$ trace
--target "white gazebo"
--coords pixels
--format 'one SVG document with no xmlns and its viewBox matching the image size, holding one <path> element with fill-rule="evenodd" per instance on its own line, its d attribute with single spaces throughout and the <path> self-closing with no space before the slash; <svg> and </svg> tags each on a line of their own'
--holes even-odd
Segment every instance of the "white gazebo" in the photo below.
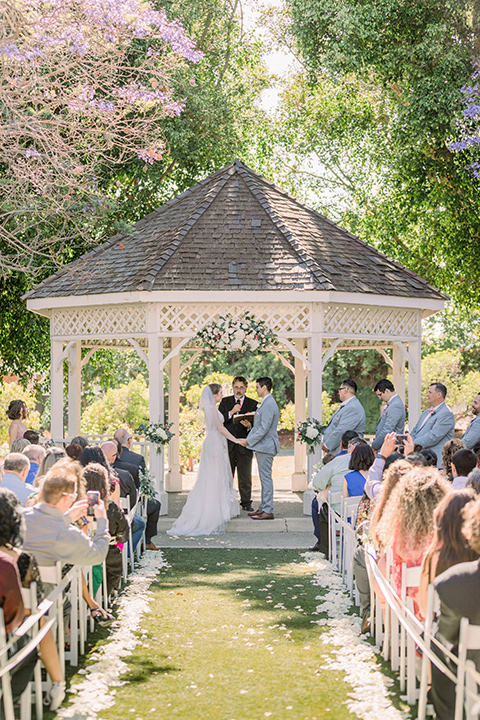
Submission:
<svg viewBox="0 0 480 720">
<path fill-rule="evenodd" d="M 168 511 L 168 491 L 182 490 L 178 442 L 180 375 L 202 351 L 194 335 L 210 321 L 228 313 L 236 319 L 248 312 L 264 322 L 277 334 L 279 345 L 272 349 L 295 376 L 295 422 L 305 419 L 307 397 L 309 416 L 322 419 L 322 370 L 337 350 L 368 349 L 380 352 L 392 370 L 395 388 L 405 398 L 405 369 L 408 365 L 409 422 L 411 427 L 420 414 L 421 320 L 443 309 L 447 297 L 418 276 L 291 197 L 237 160 L 137 222 L 133 234 L 117 235 L 44 281 L 25 296 L 28 309 L 50 318 L 51 346 L 51 401 L 52 437 L 59 439 L 80 433 L 81 368 L 99 348 L 134 349 L 148 366 L 151 423 L 164 420 L 164 372 L 169 376 L 169 419 L 176 434 L 170 445 L 166 473 L 162 454 L 151 453 L 151 470 L 156 474 L 163 513 Z M 292 490 L 305 490 L 307 479 L 306 447 L 296 443 Z M 68 429 L 64 428 L 63 363 L 68 362 Z M 295 359 L 291 365 L 280 352 L 287 349 Z"/>
</svg>

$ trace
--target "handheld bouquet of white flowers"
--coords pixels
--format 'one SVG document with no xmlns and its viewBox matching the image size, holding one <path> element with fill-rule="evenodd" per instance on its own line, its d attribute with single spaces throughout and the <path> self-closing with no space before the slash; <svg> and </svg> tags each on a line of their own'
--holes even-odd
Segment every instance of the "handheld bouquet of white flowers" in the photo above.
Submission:
<svg viewBox="0 0 480 720">
<path fill-rule="evenodd" d="M 305 421 L 298 424 L 297 433 L 298 439 L 302 442 L 306 443 L 309 447 L 309 453 L 314 453 L 315 447 L 321 443 L 322 434 L 325 428 L 316 418 L 309 418 Z"/>
<path fill-rule="evenodd" d="M 263 320 L 256 320 L 254 316 L 248 313 L 242 318 L 234 319 L 230 315 L 222 316 L 207 325 L 197 333 L 196 337 L 200 340 L 205 348 L 217 352 L 252 352 L 266 348 L 275 341 L 276 335 L 266 324 Z"/>
</svg>

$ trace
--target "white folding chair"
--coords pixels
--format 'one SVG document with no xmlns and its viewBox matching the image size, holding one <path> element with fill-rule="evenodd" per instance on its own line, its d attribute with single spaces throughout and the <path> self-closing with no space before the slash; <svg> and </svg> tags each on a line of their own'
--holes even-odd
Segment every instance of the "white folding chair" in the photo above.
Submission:
<svg viewBox="0 0 480 720">
<path fill-rule="evenodd" d="M 128 545 L 130 549 L 129 556 L 127 544 L 125 544 L 122 552 L 123 572 L 123 577 L 125 583 L 128 573 L 128 557 L 130 560 L 130 568 L 133 573 L 134 567 L 134 558 L 133 543 L 132 528 L 135 512 L 135 506 L 132 510 L 130 507 L 130 498 L 128 496 L 124 498 L 120 498 L 121 507 L 124 511 L 129 525 L 129 536 Z"/>
<path fill-rule="evenodd" d="M 84 639 L 81 637 L 79 612 L 82 589 L 79 579 L 80 568 L 74 568 L 71 577 L 70 588 L 65 597 L 70 601 L 70 620 L 69 624 L 70 630 L 70 635 L 69 637 L 70 647 L 69 651 L 65 649 L 65 638 L 64 615 L 63 611 L 64 599 L 61 594 L 57 599 L 57 616 L 58 620 L 57 625 L 57 637 L 59 657 L 63 675 L 65 668 L 65 663 L 67 660 L 72 667 L 78 666 L 79 646 L 84 646 Z M 62 579 L 62 574 L 61 563 L 57 562 L 54 566 L 39 566 L 40 577 L 43 583 L 47 583 L 53 585 L 58 585 Z"/>
<path fill-rule="evenodd" d="M 427 649 L 430 650 L 432 643 L 432 629 L 434 620 L 440 605 L 438 595 L 435 591 L 433 584 L 429 584 L 427 594 L 427 606 L 424 627 L 424 639 Z M 425 720 L 427 708 L 427 702 L 429 679 L 429 673 L 430 661 L 426 652 L 424 652 L 422 657 L 420 683 L 418 705 L 417 720 Z"/>
<path fill-rule="evenodd" d="M 456 694 L 455 713 L 454 720 L 462 720 L 464 709 L 467 719 L 471 720 L 479 715 L 478 709 L 474 713 L 474 705 L 479 709 L 480 699 L 478 696 L 478 687 L 471 673 L 476 670 L 474 664 L 468 661 L 470 663 L 467 667 L 467 652 L 470 650 L 480 650 L 480 626 L 470 624 L 467 618 L 462 618 L 460 625 L 459 643 L 458 650 L 458 664 Z M 476 702 L 471 694 L 472 693 L 477 696 Z"/>
<path fill-rule="evenodd" d="M 407 700 L 408 704 L 413 705 L 416 701 L 418 697 L 416 686 L 415 660 L 416 656 L 415 647 L 415 642 L 409 633 L 406 633 L 405 627 L 401 624 L 400 633 L 400 689 L 404 692 L 406 680 Z M 400 598 L 403 606 L 409 609 L 412 614 L 414 613 L 414 604 L 412 598 L 407 596 L 407 590 L 419 587 L 421 572 L 421 567 L 417 566 L 408 568 L 404 562 L 402 568 L 401 594 Z"/>
<path fill-rule="evenodd" d="M 332 505 L 341 505 L 342 497 L 342 492 L 333 492 L 329 491 L 327 501 L 329 512 L 329 559 L 334 570 L 340 570 L 340 565 L 339 548 L 338 543 L 340 539 L 340 526 L 337 520 L 338 517 Z"/>
<path fill-rule="evenodd" d="M 344 579 L 351 596 L 353 595 L 353 564 L 354 554 L 357 542 L 357 538 L 355 530 L 356 519 L 359 505 L 362 496 L 354 496 L 350 497 L 342 497 L 341 506 L 341 515 L 343 523 L 341 533 L 341 542 L 340 546 L 341 554 L 341 566 L 342 576 Z"/>
<path fill-rule="evenodd" d="M 21 720 L 30 720 L 31 716 L 32 696 L 32 689 L 34 694 L 36 713 L 36 720 L 42 720 L 43 716 L 43 693 L 41 669 L 41 661 L 39 657 L 34 669 L 34 677 L 33 682 L 28 683 L 26 688 L 20 699 L 20 716 Z M 33 581 L 29 588 L 21 588 L 23 601 L 25 609 L 30 611 L 30 613 L 34 613 L 37 608 L 37 600 L 36 596 L 37 588 L 37 584 Z"/>
<path fill-rule="evenodd" d="M 370 621 L 376 645 L 380 646 L 384 638 L 383 615 L 377 593 L 375 593 L 375 583 L 372 565 L 376 565 L 376 551 L 370 542 L 365 545 L 365 557 L 366 565 L 370 588 Z"/>
</svg>

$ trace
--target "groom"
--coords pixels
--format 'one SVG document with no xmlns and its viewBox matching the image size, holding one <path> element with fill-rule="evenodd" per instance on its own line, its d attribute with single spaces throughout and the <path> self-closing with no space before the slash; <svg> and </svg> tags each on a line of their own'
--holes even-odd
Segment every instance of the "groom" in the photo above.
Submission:
<svg viewBox="0 0 480 720">
<path fill-rule="evenodd" d="M 261 377 L 256 380 L 257 395 L 261 398 L 261 403 L 254 416 L 254 426 L 246 439 L 240 441 L 243 446 L 255 451 L 262 489 L 260 508 L 255 512 L 250 514 L 253 520 L 267 520 L 274 519 L 273 508 L 273 490 L 272 469 L 273 459 L 279 450 L 279 444 L 277 432 L 277 426 L 280 413 L 276 402 L 271 394 L 272 380 L 268 377 Z"/>
</svg>

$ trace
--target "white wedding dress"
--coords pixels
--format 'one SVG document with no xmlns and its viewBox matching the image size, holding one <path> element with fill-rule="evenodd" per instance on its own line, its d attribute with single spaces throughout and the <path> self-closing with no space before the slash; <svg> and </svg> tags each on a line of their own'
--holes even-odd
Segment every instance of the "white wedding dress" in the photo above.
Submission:
<svg viewBox="0 0 480 720">
<path fill-rule="evenodd" d="M 193 536 L 217 534 L 224 531 L 226 524 L 230 519 L 239 515 L 240 509 L 235 494 L 226 438 L 220 431 L 223 426 L 223 417 L 217 408 L 211 389 L 208 385 L 203 391 L 200 403 L 201 424 L 208 430 L 202 447 L 197 478 L 180 515 L 167 534 L 173 536 Z"/>
</svg>

